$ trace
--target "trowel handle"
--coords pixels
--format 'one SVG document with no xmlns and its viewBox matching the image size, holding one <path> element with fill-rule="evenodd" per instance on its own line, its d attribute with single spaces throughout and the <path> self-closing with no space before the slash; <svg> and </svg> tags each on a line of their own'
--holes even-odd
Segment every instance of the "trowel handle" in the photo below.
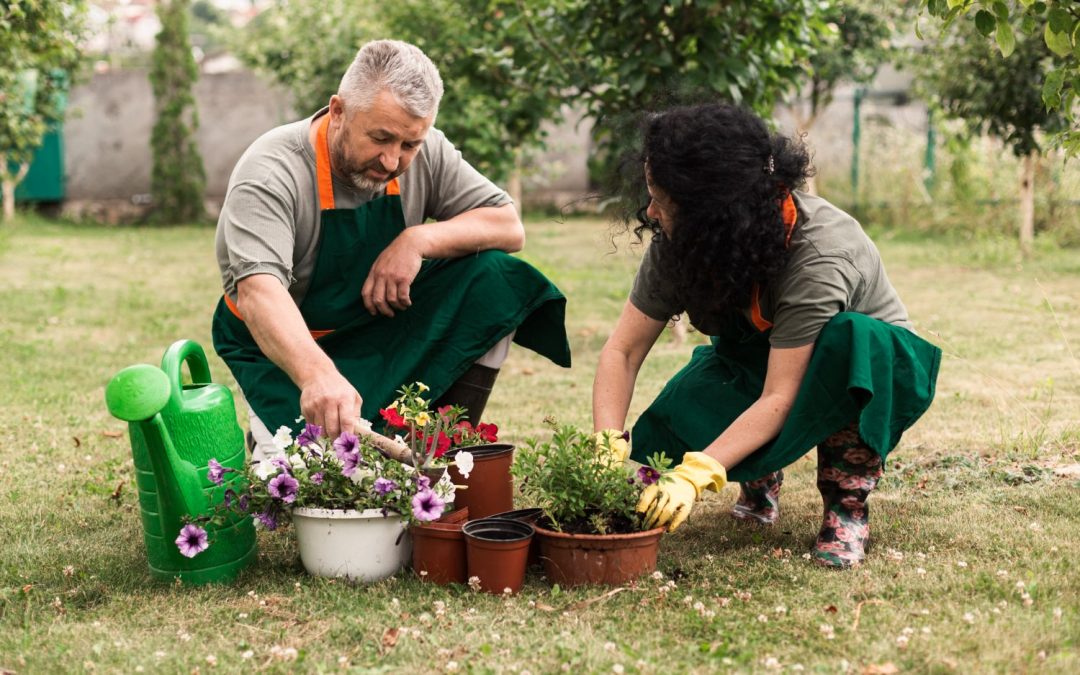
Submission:
<svg viewBox="0 0 1080 675">
<path fill-rule="evenodd" d="M 182 365 L 186 362 L 190 372 L 193 384 L 208 384 L 212 382 L 209 368 L 204 350 L 199 344 L 191 340 L 182 339 L 175 342 L 167 349 L 162 359 L 161 369 L 165 372 L 169 379 L 172 390 L 172 399 L 173 403 L 179 403 L 182 389 L 181 371 Z"/>
<path fill-rule="evenodd" d="M 414 464 L 413 457 L 410 448 L 405 444 L 378 433 L 370 429 L 358 425 L 356 428 L 356 435 L 368 438 L 376 448 L 386 456 L 404 464 L 410 465 Z"/>
</svg>

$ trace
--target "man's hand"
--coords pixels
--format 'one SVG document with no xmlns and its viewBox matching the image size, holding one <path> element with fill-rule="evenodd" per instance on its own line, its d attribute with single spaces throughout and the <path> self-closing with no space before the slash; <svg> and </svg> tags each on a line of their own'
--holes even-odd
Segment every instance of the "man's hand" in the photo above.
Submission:
<svg viewBox="0 0 1080 675">
<path fill-rule="evenodd" d="M 667 525 L 669 532 L 678 528 L 688 517 L 695 501 L 704 489 L 719 491 L 726 483 L 726 470 L 722 464 L 702 452 L 689 452 L 684 455 L 683 462 L 671 472 L 663 476 L 660 482 L 649 486 L 643 493 L 635 510 L 642 514 L 645 528 L 653 528 Z"/>
<path fill-rule="evenodd" d="M 629 456 L 630 451 L 626 432 L 613 429 L 605 429 L 595 433 L 593 436 L 596 446 L 598 457 L 602 456 L 610 458 L 611 463 L 623 464 Z"/>
<path fill-rule="evenodd" d="M 354 387 L 336 370 L 313 379 L 302 387 L 300 399 L 301 413 L 307 422 L 322 426 L 330 438 L 334 439 L 344 431 L 353 432 L 361 410 L 362 398 Z"/>
<path fill-rule="evenodd" d="M 410 288 L 420 269 L 422 261 L 422 251 L 416 241 L 417 236 L 409 231 L 415 228 L 406 228 L 379 255 L 372 267 L 362 289 L 362 299 L 367 310 L 373 315 L 380 314 L 390 317 L 394 316 L 394 309 L 403 310 L 411 306 Z"/>
</svg>

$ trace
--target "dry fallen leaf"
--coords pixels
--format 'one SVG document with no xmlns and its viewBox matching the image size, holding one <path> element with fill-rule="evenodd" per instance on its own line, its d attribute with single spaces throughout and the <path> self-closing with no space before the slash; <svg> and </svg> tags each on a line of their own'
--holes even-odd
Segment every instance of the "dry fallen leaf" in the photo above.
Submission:
<svg viewBox="0 0 1080 675">
<path fill-rule="evenodd" d="M 828 613 L 837 613 L 838 611 L 837 607 L 834 605 L 829 605 L 825 607 L 824 611 Z"/>
<path fill-rule="evenodd" d="M 123 436 L 123 431 L 116 431 L 106 430 L 102 431 L 102 435 L 109 438 L 119 438 Z"/>
<path fill-rule="evenodd" d="M 397 643 L 399 635 L 399 629 L 395 627 L 387 628 L 384 632 L 381 639 L 381 645 L 384 650 L 392 649 Z"/>
<path fill-rule="evenodd" d="M 1053 472 L 1056 476 L 1080 478 L 1080 464 L 1068 465 L 1054 467 Z"/>
<path fill-rule="evenodd" d="M 78 448 L 81 446 L 81 440 L 77 437 L 72 437 L 74 442 L 75 447 Z"/>
<path fill-rule="evenodd" d="M 862 675 L 893 675 L 900 672 L 897 666 L 891 662 L 887 662 L 883 664 L 872 664 L 863 669 Z"/>
<path fill-rule="evenodd" d="M 536 603 L 536 609 L 547 612 L 556 611 L 554 607 L 551 606 L 544 603 Z"/>
</svg>

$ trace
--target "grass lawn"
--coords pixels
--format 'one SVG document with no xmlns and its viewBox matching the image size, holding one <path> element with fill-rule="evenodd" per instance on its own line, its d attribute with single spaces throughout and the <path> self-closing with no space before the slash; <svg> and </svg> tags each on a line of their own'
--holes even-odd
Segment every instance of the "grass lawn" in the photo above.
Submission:
<svg viewBox="0 0 1080 675">
<path fill-rule="evenodd" d="M 370 587 L 312 578 L 302 571 L 292 537 L 261 533 L 258 562 L 229 587 L 190 588 L 154 583 L 146 568 L 126 427 L 105 412 L 103 386 L 119 369 L 137 362 L 156 363 L 173 340 L 191 337 L 210 350 L 210 313 L 220 293 L 211 228 L 119 229 L 55 224 L 28 218 L 0 229 L 0 662 L 0 672 L 378 671 L 597 672 L 819 671 L 824 672 L 1079 672 L 1080 653 L 1080 250 L 1041 250 L 1034 262 L 1019 264 L 1013 242 L 877 237 L 891 276 L 921 331 L 945 350 L 935 406 L 904 438 L 871 502 L 874 542 L 867 565 L 842 573 L 820 569 L 804 558 L 819 526 L 821 502 L 814 486 L 813 452 L 788 470 L 780 522 L 772 529 L 749 528 L 727 517 L 738 488 L 706 498 L 683 528 L 663 540 L 658 578 L 621 589 L 559 590 L 533 575 L 518 596 L 503 598 L 423 584 L 407 572 Z M 640 250 L 611 244 L 599 220 L 530 221 L 527 256 L 567 294 L 574 369 L 563 370 L 517 347 L 505 366 L 487 414 L 512 442 L 543 432 L 543 416 L 588 425 L 591 383 L 597 355 L 625 299 Z M 665 333 L 643 369 L 631 415 L 636 416 L 703 338 L 691 332 L 684 344 Z M 232 382 L 223 363 L 211 355 L 214 378 Z"/>
</svg>

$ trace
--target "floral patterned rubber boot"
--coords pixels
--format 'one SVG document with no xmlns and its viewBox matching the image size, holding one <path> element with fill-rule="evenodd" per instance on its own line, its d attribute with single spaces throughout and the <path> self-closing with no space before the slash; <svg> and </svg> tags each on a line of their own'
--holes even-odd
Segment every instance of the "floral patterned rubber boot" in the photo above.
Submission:
<svg viewBox="0 0 1080 675">
<path fill-rule="evenodd" d="M 857 422 L 829 437 L 818 447 L 818 463 L 817 486 L 823 497 L 824 507 L 823 523 L 812 552 L 813 558 L 822 565 L 835 568 L 850 568 L 863 562 L 869 542 L 868 497 L 882 475 L 883 469 L 881 458 L 859 437 Z"/>
<path fill-rule="evenodd" d="M 777 522 L 779 515 L 779 494 L 783 481 L 783 471 L 779 470 L 752 481 L 740 483 L 740 496 L 732 510 L 732 516 L 739 520 L 752 521 L 765 525 L 771 525 Z"/>
</svg>

